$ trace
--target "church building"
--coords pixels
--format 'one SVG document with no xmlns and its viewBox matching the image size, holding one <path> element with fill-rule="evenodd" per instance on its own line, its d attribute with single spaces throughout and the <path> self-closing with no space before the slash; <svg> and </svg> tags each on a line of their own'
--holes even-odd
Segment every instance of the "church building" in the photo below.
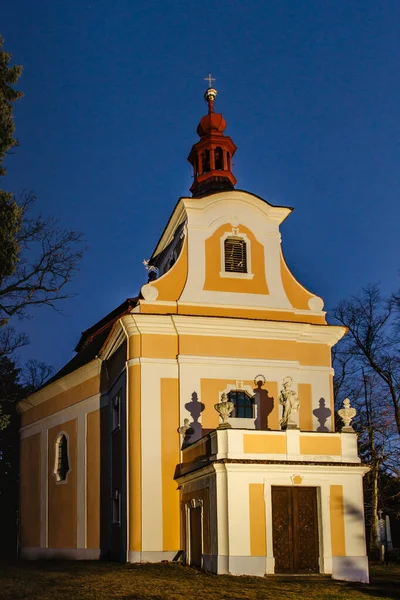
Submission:
<svg viewBox="0 0 400 600">
<path fill-rule="evenodd" d="M 197 127 L 198 139 L 187 157 L 194 170 L 190 196 L 179 199 L 147 265 L 148 277 L 137 297 L 129 298 L 82 334 L 74 357 L 46 385 L 21 403 L 20 547 L 23 558 L 112 559 L 131 562 L 155 562 L 178 559 L 216 573 L 240 575 L 311 574 L 368 582 L 368 565 L 365 542 L 362 479 L 367 470 L 358 457 L 356 436 L 349 422 L 355 414 L 348 401 L 340 412 L 345 427 L 335 432 L 331 349 L 345 333 L 344 327 L 327 325 L 322 299 L 306 289 L 293 277 L 282 254 L 280 226 L 293 209 L 274 205 L 248 191 L 238 190 L 231 165 L 236 146 L 225 133 L 226 121 L 214 108 L 217 91 L 210 86 L 204 95 L 209 109 Z"/>
</svg>

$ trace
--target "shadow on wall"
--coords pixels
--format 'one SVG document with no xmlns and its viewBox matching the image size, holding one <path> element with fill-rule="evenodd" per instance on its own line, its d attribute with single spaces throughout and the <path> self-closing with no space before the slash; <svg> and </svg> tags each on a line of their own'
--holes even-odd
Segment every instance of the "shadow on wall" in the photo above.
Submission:
<svg viewBox="0 0 400 600">
<path fill-rule="evenodd" d="M 255 428 L 258 430 L 271 430 L 269 422 L 269 417 L 273 410 L 275 405 L 275 401 L 273 397 L 269 395 L 268 390 L 262 389 L 263 382 L 258 380 L 257 384 L 257 388 L 253 390 L 257 407 L 257 417 L 255 420 Z"/>
<path fill-rule="evenodd" d="M 271 427 L 270 420 L 271 413 L 274 411 L 276 401 L 274 397 L 270 395 L 268 389 L 262 389 L 263 382 L 259 381 L 256 388 L 253 390 L 254 394 L 254 401 L 257 406 L 257 417 L 254 422 L 256 430 L 271 430 L 276 428 Z M 203 428 L 199 420 L 201 414 L 205 408 L 205 404 L 199 401 L 197 392 L 193 391 L 191 397 L 191 401 L 186 403 L 185 407 L 189 413 L 192 419 L 182 444 L 182 449 L 196 441 L 211 431 L 211 429 Z M 331 410 L 326 406 L 326 402 L 324 398 L 320 398 L 319 403 L 319 408 L 315 409 L 313 412 L 319 423 L 318 432 L 329 432 L 329 428 L 325 425 L 331 414 Z"/>
<path fill-rule="evenodd" d="M 353 521 L 359 523 L 358 533 L 352 536 L 353 543 L 357 539 L 357 545 L 359 544 L 361 549 L 365 545 L 364 525 L 364 514 L 363 507 L 356 504 L 345 502 L 346 527 L 351 526 Z M 360 564 L 358 560 L 350 556 L 346 557 L 340 557 L 340 567 L 338 575 L 340 579 L 357 578 L 362 581 L 365 576 L 364 571 L 360 568 Z M 382 595 L 385 598 L 398 598 L 398 589 L 397 591 L 397 595 L 392 596 Z M 369 595 L 370 588 L 365 588 L 366 595 Z M 377 597 L 382 596 L 379 593 Z M 375 594 L 370 594 L 375 597 Z"/>
<path fill-rule="evenodd" d="M 325 425 L 327 420 L 331 415 L 331 410 L 326 406 L 326 402 L 324 398 L 320 398 L 319 403 L 319 408 L 313 410 L 313 413 L 317 419 L 319 423 L 319 427 L 317 429 L 318 432 L 329 432 L 329 428 Z"/>
<path fill-rule="evenodd" d="M 360 584 L 369 584 L 369 573 L 365 571 L 365 565 L 360 563 L 358 559 L 354 557 L 333 557 L 333 579 L 350 582 L 352 582 L 347 584 L 351 586 L 356 586 L 358 591 L 360 591 Z M 384 598 L 390 598 L 385 594 L 379 593 L 378 596 L 374 593 L 373 598 L 383 597 Z M 364 590 L 361 590 L 368 594 L 368 587 L 366 586 Z M 357 595 L 356 598 L 361 598 L 362 596 Z M 345 593 L 343 597 L 349 597 Z M 399 596 L 391 596 L 394 598 Z"/>
<path fill-rule="evenodd" d="M 195 390 L 191 395 L 191 401 L 186 403 L 185 407 L 191 416 L 192 419 L 182 444 L 182 449 L 209 433 L 212 429 L 203 428 L 199 420 L 201 414 L 205 409 L 205 404 L 199 401 L 198 394 Z M 257 388 L 253 389 L 254 395 L 254 400 L 257 406 L 257 417 L 254 422 L 256 430 L 271 430 L 269 422 L 269 418 L 275 407 L 275 401 L 274 397 L 270 396 L 268 390 L 262 389 L 263 382 L 257 382 Z"/>
<path fill-rule="evenodd" d="M 205 407 L 204 403 L 199 401 L 197 392 L 194 390 L 191 396 L 191 401 L 185 404 L 185 407 L 191 416 L 192 420 L 189 424 L 189 428 L 186 432 L 185 437 L 183 441 L 182 448 L 183 448 L 199 439 L 203 436 L 203 431 L 201 423 L 199 423 L 199 419 L 202 412 L 204 411 Z"/>
</svg>

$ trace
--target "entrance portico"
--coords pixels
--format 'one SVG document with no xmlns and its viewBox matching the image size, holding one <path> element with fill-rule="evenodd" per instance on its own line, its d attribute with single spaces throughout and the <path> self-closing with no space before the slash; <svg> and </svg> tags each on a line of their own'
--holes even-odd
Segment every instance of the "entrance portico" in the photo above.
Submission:
<svg viewBox="0 0 400 600">
<path fill-rule="evenodd" d="M 177 479 L 182 493 L 182 515 L 186 514 L 189 503 L 201 506 L 201 513 L 203 549 L 201 566 L 213 572 L 260 576 L 286 573 L 305 574 L 327 574 L 339 579 L 368 581 L 368 568 L 365 545 L 362 505 L 362 477 L 366 470 L 357 456 L 354 434 L 324 433 L 302 433 L 298 431 L 262 432 L 251 430 L 226 429 L 213 431 L 183 451 L 183 461 L 179 466 Z M 311 441 L 305 445 L 301 438 L 314 436 L 315 449 L 326 450 L 328 441 L 339 453 L 314 455 L 282 453 L 282 448 L 311 448 Z M 199 546 L 194 529 L 190 530 L 191 520 L 186 518 L 183 523 L 184 539 L 183 546 L 190 555 Z M 264 443 L 266 452 L 261 452 Z"/>
</svg>

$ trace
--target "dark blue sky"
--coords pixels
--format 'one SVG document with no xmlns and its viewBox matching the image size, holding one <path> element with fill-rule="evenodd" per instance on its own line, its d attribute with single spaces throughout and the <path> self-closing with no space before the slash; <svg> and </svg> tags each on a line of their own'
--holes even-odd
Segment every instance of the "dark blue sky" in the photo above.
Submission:
<svg viewBox="0 0 400 600">
<path fill-rule="evenodd" d="M 32 319 L 19 324 L 31 337 L 31 343 L 21 354 L 22 360 L 33 356 L 59 367 L 71 357 L 80 333 L 125 299 L 136 294 L 147 278 L 141 260 L 149 257 L 179 196 L 188 194 L 192 173 L 186 158 L 195 141 L 197 121 L 206 112 L 204 76 L 211 70 L 219 93 L 216 106 L 228 122 L 227 132 L 238 146 L 234 168 L 239 188 L 254 192 L 273 204 L 294 206 L 296 210 L 282 227 L 283 247 L 288 264 L 300 282 L 325 299 L 328 309 L 369 282 L 380 282 L 385 292 L 399 287 L 400 109 L 400 3 L 395 0 L 329 0 L 190 1 L 84 0 L 44 1 L 14 0 L 3 5 L 1 31 L 14 62 L 25 67 L 18 86 L 26 95 L 16 106 L 15 117 L 20 146 L 7 161 L 8 175 L 3 184 L 10 191 L 34 189 L 42 214 L 54 214 L 64 226 L 83 231 L 89 248 L 69 291 L 78 294 L 61 306 L 64 316 L 45 308 L 34 311 Z"/>
</svg>

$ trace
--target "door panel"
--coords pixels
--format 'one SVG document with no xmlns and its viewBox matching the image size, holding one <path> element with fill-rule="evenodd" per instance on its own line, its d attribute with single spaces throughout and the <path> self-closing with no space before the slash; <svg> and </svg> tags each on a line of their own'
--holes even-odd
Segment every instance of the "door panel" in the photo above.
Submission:
<svg viewBox="0 0 400 600">
<path fill-rule="evenodd" d="M 275 562 L 275 573 L 289 573 L 293 572 L 293 553 L 292 548 L 293 544 L 292 540 L 293 536 L 292 531 L 292 496 L 290 487 L 272 487 L 272 504 L 273 526 L 273 547 Z"/>
<path fill-rule="evenodd" d="M 194 566 L 201 567 L 202 545 L 202 531 L 201 514 L 202 510 L 201 506 L 194 508 L 190 508 L 190 565 Z"/>
<path fill-rule="evenodd" d="M 318 532 L 316 488 L 296 487 L 277 487 L 273 486 L 272 491 L 273 547 L 275 562 L 275 573 L 319 573 L 319 551 Z"/>
<path fill-rule="evenodd" d="M 294 539 L 295 572 L 300 573 L 317 573 L 319 570 L 319 554 L 317 514 L 316 492 L 316 488 L 302 488 L 293 488 L 293 502 L 294 530 L 297 532 Z"/>
</svg>

